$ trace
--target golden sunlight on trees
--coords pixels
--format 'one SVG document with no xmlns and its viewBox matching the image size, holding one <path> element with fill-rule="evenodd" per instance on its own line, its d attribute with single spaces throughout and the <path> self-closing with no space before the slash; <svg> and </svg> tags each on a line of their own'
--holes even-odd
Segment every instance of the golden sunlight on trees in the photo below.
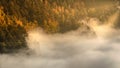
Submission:
<svg viewBox="0 0 120 68">
<path fill-rule="evenodd" d="M 11 51 L 15 49 L 19 49 L 23 47 L 26 47 L 25 38 L 26 35 L 27 37 L 27 31 L 39 27 L 45 32 L 50 34 L 57 33 L 64 33 L 70 31 L 75 30 L 79 28 L 82 29 L 82 24 L 78 22 L 87 18 L 97 18 L 104 22 L 108 17 L 114 13 L 117 9 L 115 8 L 118 1 L 116 0 L 107 0 L 103 2 L 101 1 L 103 0 L 91 0 L 93 1 L 87 0 L 0 0 L 0 52 L 9 52 L 9 50 Z M 87 27 L 89 28 L 88 25 Z M 88 31 L 89 33 L 89 30 Z"/>
<path fill-rule="evenodd" d="M 27 32 L 28 31 L 34 29 L 38 27 L 38 25 L 36 21 L 32 22 L 25 23 L 24 28 Z"/>
<path fill-rule="evenodd" d="M 43 24 L 43 29 L 46 31 L 44 32 L 50 33 L 48 32 L 52 33 L 55 33 L 59 31 L 59 26 L 58 22 L 54 21 L 55 20 L 48 19 L 48 22 L 46 19 Z"/>
<path fill-rule="evenodd" d="M 11 48 L 12 49 L 18 49 L 24 47 L 25 47 L 25 42 L 24 38 L 25 30 L 24 30 L 22 22 L 18 20 L 14 17 L 13 16 L 9 17 L 11 16 L 5 14 L 3 10 L 5 8 L 0 8 L 0 52 L 12 52 Z"/>
</svg>

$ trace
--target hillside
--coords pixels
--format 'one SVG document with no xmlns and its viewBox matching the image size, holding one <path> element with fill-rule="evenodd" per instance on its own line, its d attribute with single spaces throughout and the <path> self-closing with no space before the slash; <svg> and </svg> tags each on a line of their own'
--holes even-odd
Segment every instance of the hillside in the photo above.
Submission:
<svg viewBox="0 0 120 68">
<path fill-rule="evenodd" d="M 78 22 L 79 21 L 86 18 L 95 17 L 101 20 L 102 21 L 104 21 L 118 9 L 115 8 L 117 4 L 115 3 L 119 1 L 120 0 L 111 0 L 108 2 L 106 1 L 105 5 L 104 3 L 105 8 L 102 8 L 101 5 L 103 0 L 92 0 L 90 3 L 89 0 L 0 0 L 0 53 L 6 52 L 6 53 L 10 52 L 14 52 L 14 50 L 17 50 L 23 48 L 27 48 L 25 40 L 25 38 L 27 35 L 27 31 L 28 31 L 34 28 L 39 27 L 45 32 L 50 34 L 57 33 L 64 33 L 70 31 L 75 30 L 83 26 L 83 24 Z M 86 33 L 87 33 L 92 29 L 90 27 L 86 25 L 88 28 Z M 94 6 L 98 5 L 99 7 L 99 8 Z"/>
</svg>

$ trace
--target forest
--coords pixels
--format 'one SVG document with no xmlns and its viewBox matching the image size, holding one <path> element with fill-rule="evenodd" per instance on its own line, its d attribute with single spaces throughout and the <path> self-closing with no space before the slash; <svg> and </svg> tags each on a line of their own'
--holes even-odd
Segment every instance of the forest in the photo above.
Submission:
<svg viewBox="0 0 120 68">
<path fill-rule="evenodd" d="M 91 29 L 88 25 L 83 24 L 83 23 L 80 21 L 84 19 L 89 20 L 89 18 L 97 18 L 101 21 L 103 22 L 119 8 L 116 8 L 116 6 L 118 6 L 120 1 L 118 0 L 108 0 L 110 1 L 106 0 L 0 0 L 0 53 L 9 53 L 16 52 L 20 49 L 27 49 L 25 38 L 27 36 L 27 32 L 35 28 L 39 28 L 43 30 L 45 33 L 50 34 L 60 33 L 64 33 L 75 30 L 80 29 L 86 28 L 87 30 L 82 33 L 83 34 L 85 35 L 88 34 Z M 120 23 L 117 23 L 115 27 L 118 28 L 119 28 Z M 104 3 L 102 2 L 104 1 Z M 96 6 L 97 4 L 97 8 Z M 103 24 L 102 22 L 101 24 Z M 85 27 L 82 27 L 83 26 Z"/>
</svg>

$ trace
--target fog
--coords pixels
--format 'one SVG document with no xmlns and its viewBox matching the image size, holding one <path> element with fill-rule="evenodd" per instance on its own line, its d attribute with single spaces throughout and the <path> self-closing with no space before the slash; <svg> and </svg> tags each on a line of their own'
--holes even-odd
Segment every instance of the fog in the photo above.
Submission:
<svg viewBox="0 0 120 68">
<path fill-rule="evenodd" d="M 110 22 L 110 23 L 99 25 L 98 23 L 100 23 L 99 19 L 93 18 L 91 18 L 88 22 L 91 24 L 87 24 L 94 30 L 95 34 L 88 36 L 82 36 L 81 33 L 80 29 L 73 31 L 68 32 L 63 34 L 47 34 L 45 33 L 39 28 L 34 29 L 28 32 L 28 37 L 26 37 L 26 42 L 28 46 L 29 50 L 21 50 L 20 52 L 13 54 L 1 54 L 0 57 L 0 68 L 120 68 L 120 37 L 119 33 L 120 31 L 112 27 L 113 24 L 109 24 L 112 23 L 114 23 L 115 17 L 117 17 L 118 13 L 117 12 L 112 16 L 111 16 L 109 21 L 106 22 Z M 85 23 L 85 20 L 84 21 Z"/>
</svg>

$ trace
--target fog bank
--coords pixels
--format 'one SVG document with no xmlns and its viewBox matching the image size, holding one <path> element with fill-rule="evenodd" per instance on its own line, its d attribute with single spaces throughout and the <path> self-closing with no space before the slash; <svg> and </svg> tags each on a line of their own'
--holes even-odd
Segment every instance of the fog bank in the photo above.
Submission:
<svg viewBox="0 0 120 68">
<path fill-rule="evenodd" d="M 32 30 L 28 32 L 28 37 L 26 37 L 26 41 L 29 48 L 29 50 L 21 50 L 21 52 L 16 54 L 1 54 L 0 57 L 0 68 L 120 68 L 120 46 L 120 39 L 119 30 L 117 30 L 111 27 L 112 26 L 107 24 L 101 25 L 95 23 L 97 23 L 101 22 L 94 18 L 93 18 L 88 21 L 93 23 L 91 24 L 89 24 L 96 34 L 96 37 L 92 38 L 93 37 L 84 36 L 84 37 L 80 35 L 80 29 L 66 33 L 62 34 L 57 34 L 49 35 L 45 33 L 40 29 L 39 28 L 35 29 Z"/>
</svg>

